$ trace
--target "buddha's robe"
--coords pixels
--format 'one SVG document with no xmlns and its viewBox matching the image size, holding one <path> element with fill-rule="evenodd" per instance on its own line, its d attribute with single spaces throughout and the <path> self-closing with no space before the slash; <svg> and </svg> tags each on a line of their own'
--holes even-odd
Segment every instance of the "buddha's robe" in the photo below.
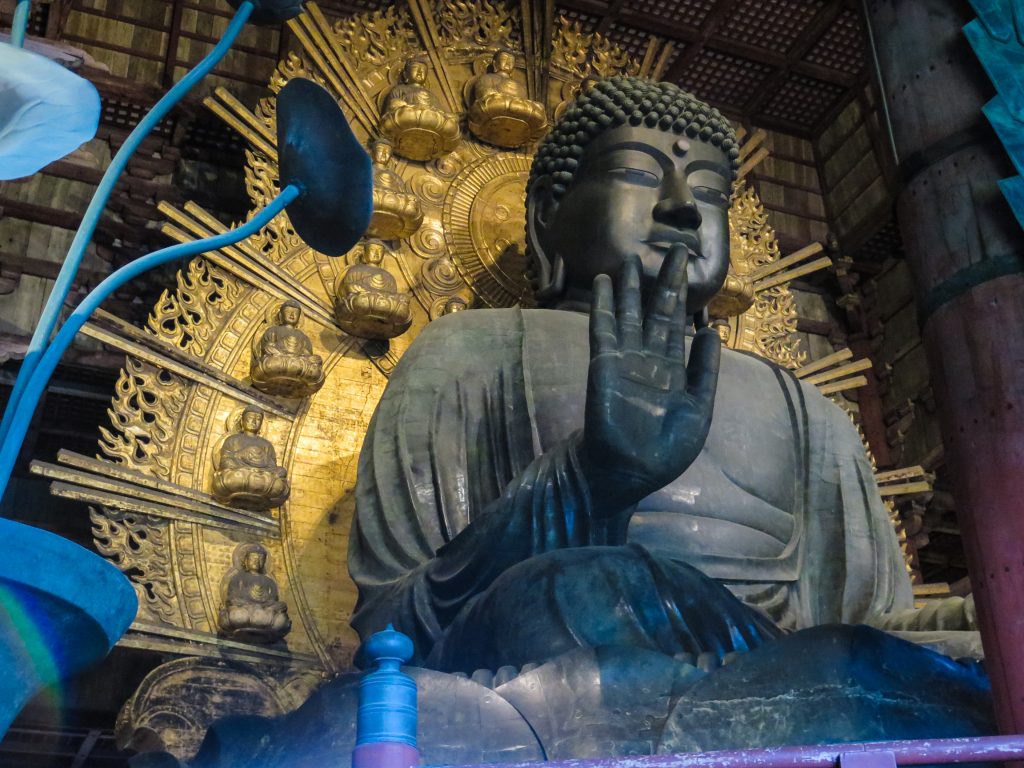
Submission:
<svg viewBox="0 0 1024 768">
<path fill-rule="evenodd" d="M 418 337 L 395 369 L 368 430 L 360 459 L 355 518 L 348 565 L 361 594 L 352 623 L 364 638 L 390 623 L 415 639 L 419 662 L 445 670 L 539 663 L 577 645 L 632 645 L 670 653 L 745 650 L 785 630 L 837 622 L 851 623 L 912 604 L 910 584 L 896 538 L 856 430 L 841 409 L 779 367 L 754 356 L 724 350 L 710 436 L 697 460 L 677 479 L 636 506 L 607 517 L 598 516 L 576 459 L 582 425 L 589 358 L 587 316 L 563 311 L 510 309 L 463 312 L 433 321 Z"/>
</svg>

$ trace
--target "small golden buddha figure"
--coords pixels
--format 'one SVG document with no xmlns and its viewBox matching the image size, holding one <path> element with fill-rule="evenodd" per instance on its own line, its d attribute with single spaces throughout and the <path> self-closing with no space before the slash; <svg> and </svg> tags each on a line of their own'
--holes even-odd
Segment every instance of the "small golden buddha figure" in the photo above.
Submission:
<svg viewBox="0 0 1024 768">
<path fill-rule="evenodd" d="M 307 397 L 320 389 L 324 382 L 322 358 L 314 353 L 310 339 L 298 326 L 301 319 L 301 308 L 297 301 L 288 300 L 278 310 L 275 324 L 269 325 L 262 335 L 253 336 L 250 373 L 253 386 L 266 393 L 288 397 Z"/>
<path fill-rule="evenodd" d="M 423 214 L 419 200 L 416 195 L 408 191 L 402 178 L 389 168 L 392 157 L 392 146 L 389 141 L 381 139 L 371 143 L 370 147 L 373 164 L 373 214 L 366 235 L 373 238 L 390 239 L 411 237 L 419 228 L 423 219 Z"/>
<path fill-rule="evenodd" d="M 425 161 L 439 157 L 452 151 L 461 139 L 461 132 L 457 116 L 446 111 L 438 100 L 425 86 L 428 71 L 426 61 L 412 57 L 405 64 L 401 82 L 389 91 L 384 101 L 379 132 L 391 140 L 396 154 L 414 161 Z"/>
<path fill-rule="evenodd" d="M 339 325 L 345 332 L 357 337 L 369 339 L 391 339 L 403 333 L 411 326 L 412 319 L 409 294 L 398 291 L 397 281 L 382 265 L 386 249 L 380 241 L 371 240 L 365 242 L 363 252 L 356 263 L 346 268 L 338 279 L 336 293 L 335 314 Z"/>
<path fill-rule="evenodd" d="M 222 583 L 224 601 L 218 615 L 219 628 L 222 635 L 235 640 L 260 643 L 274 643 L 284 638 L 291 629 L 291 622 L 286 604 L 279 600 L 278 586 L 274 579 L 266 574 L 267 550 L 259 544 L 243 544 L 237 548 L 234 556 L 235 566 L 226 575 Z"/>
<path fill-rule="evenodd" d="M 264 418 L 263 412 L 258 408 L 249 406 L 245 409 L 240 417 L 238 430 L 227 435 L 215 449 L 212 493 L 216 500 L 224 504 L 250 510 L 261 511 L 280 506 L 289 497 L 290 489 L 286 469 L 278 465 L 273 445 L 259 434 Z"/>
<path fill-rule="evenodd" d="M 513 54 L 506 50 L 498 50 L 493 56 L 489 72 L 478 77 L 470 86 L 468 118 L 470 130 L 481 140 L 501 147 L 510 148 L 518 147 L 535 141 L 543 135 L 548 125 L 544 104 L 528 99 L 526 87 L 512 78 L 515 62 Z"/>
</svg>

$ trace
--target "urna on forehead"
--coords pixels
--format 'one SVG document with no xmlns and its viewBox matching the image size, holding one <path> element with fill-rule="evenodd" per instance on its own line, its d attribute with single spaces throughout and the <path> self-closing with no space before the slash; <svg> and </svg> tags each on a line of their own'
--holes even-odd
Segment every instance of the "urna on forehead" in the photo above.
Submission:
<svg viewBox="0 0 1024 768">
<path fill-rule="evenodd" d="M 537 151 L 531 170 L 529 188 L 541 179 L 550 179 L 553 194 L 556 198 L 568 187 L 588 144 L 605 133 L 621 126 L 645 127 L 668 132 L 719 147 L 729 160 L 734 175 L 739 165 L 739 149 L 734 129 L 719 111 L 675 85 L 631 76 L 617 76 L 598 81 L 581 93 L 543 141 Z"/>
</svg>

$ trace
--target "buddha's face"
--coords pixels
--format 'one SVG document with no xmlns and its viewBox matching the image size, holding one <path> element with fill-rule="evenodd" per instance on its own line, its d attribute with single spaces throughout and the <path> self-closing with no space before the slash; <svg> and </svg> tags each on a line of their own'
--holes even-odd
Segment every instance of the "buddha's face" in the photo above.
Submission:
<svg viewBox="0 0 1024 768">
<path fill-rule="evenodd" d="M 406 82 L 421 85 L 425 82 L 427 73 L 426 66 L 422 61 L 412 60 L 406 63 L 404 73 Z"/>
<path fill-rule="evenodd" d="M 667 131 L 625 125 L 611 130 L 588 143 L 568 188 L 556 203 L 545 190 L 537 194 L 542 198 L 528 201 L 535 240 L 549 259 L 559 253 L 566 267 L 566 286 L 569 291 L 589 292 L 594 278 L 600 274 L 616 275 L 625 259 L 634 253 L 641 259 L 646 289 L 651 287 L 669 250 L 679 243 L 689 248 L 687 312 L 701 311 L 722 287 L 729 268 L 728 210 L 730 191 L 729 159 L 719 147 Z"/>
<path fill-rule="evenodd" d="M 373 161 L 378 165 L 385 166 L 390 162 L 392 155 L 392 149 L 391 145 L 385 142 L 378 142 L 373 145 L 372 152 Z"/>
<path fill-rule="evenodd" d="M 261 428 L 263 421 L 263 416 L 260 412 L 247 411 L 242 414 L 241 423 L 243 431 L 250 434 L 258 434 Z"/>
<path fill-rule="evenodd" d="M 510 74 L 514 67 L 514 59 L 510 53 L 503 51 L 499 51 L 494 56 L 492 62 L 493 70 L 498 73 Z"/>
<path fill-rule="evenodd" d="M 376 266 L 380 264 L 383 260 L 383 246 L 379 243 L 371 243 L 366 245 L 364 252 L 364 263 Z"/>
<path fill-rule="evenodd" d="M 246 554 L 243 562 L 243 566 L 246 571 L 257 573 L 262 573 L 264 569 L 266 558 L 265 554 L 257 551 L 251 551 Z"/>
<path fill-rule="evenodd" d="M 280 314 L 282 322 L 289 326 L 296 326 L 301 318 L 301 311 L 299 307 L 290 305 L 282 307 Z"/>
</svg>

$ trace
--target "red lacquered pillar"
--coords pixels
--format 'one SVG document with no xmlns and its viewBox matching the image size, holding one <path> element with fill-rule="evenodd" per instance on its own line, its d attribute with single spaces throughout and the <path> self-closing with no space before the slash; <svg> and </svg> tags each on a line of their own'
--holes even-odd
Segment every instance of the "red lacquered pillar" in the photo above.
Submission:
<svg viewBox="0 0 1024 768">
<path fill-rule="evenodd" d="M 943 430 L 946 466 L 953 483 L 999 724 L 1004 733 L 1024 733 L 1024 235 L 996 185 L 998 179 L 1016 174 L 980 109 L 995 93 L 962 34 L 962 28 L 973 16 L 967 0 L 873 0 L 867 3 L 903 184 L 896 209 L 909 263 L 915 278 L 924 339 Z"/>
</svg>

